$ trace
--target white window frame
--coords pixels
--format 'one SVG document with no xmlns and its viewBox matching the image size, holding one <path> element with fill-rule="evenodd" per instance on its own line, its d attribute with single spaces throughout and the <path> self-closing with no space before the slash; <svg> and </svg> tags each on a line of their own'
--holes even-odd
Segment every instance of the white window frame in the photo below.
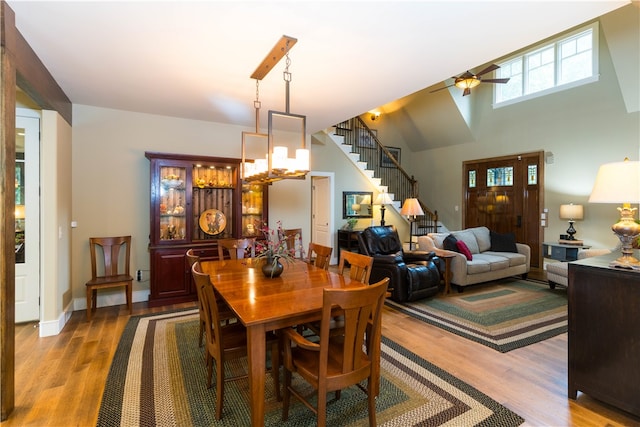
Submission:
<svg viewBox="0 0 640 427">
<path fill-rule="evenodd" d="M 497 97 L 501 84 L 495 85 L 493 93 L 493 108 L 498 108 L 547 95 L 598 81 L 599 79 L 599 22 L 593 22 L 561 36 L 537 45 L 526 51 L 508 58 L 498 64 L 501 65 L 509 63 L 519 59 L 521 61 L 522 73 L 522 95 L 511 99 L 498 102 Z M 591 29 L 592 37 L 592 72 L 590 76 L 563 84 L 559 84 L 561 69 L 561 62 L 559 45 L 564 42 L 573 38 Z M 554 48 L 554 85 L 546 89 L 540 91 L 529 93 L 525 93 L 525 89 L 528 84 L 528 70 L 526 64 L 527 58 L 532 54 L 547 48 L 552 45 Z"/>
</svg>

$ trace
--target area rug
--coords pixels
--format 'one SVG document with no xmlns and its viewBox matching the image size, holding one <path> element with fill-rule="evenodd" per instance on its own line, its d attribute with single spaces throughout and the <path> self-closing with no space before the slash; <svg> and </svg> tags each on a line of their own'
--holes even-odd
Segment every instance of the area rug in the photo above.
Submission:
<svg viewBox="0 0 640 427">
<path fill-rule="evenodd" d="M 400 303 L 389 300 L 385 301 L 388 306 L 420 320 L 502 352 L 506 352 L 544 340 L 567 331 L 567 296 L 565 288 L 552 290 L 546 283 L 512 278 L 508 278 L 489 283 L 467 286 L 461 294 L 455 290 L 447 295 L 440 294 L 432 298 L 413 302 Z"/>
<path fill-rule="evenodd" d="M 126 326 L 111 365 L 98 417 L 98 426 L 248 426 L 250 417 L 248 383 L 246 379 L 229 382 L 225 385 L 225 398 L 222 420 L 215 421 L 215 387 L 206 389 L 206 371 L 202 348 L 198 347 L 198 315 L 196 310 L 185 311 L 132 317 Z M 381 368 L 381 388 L 377 403 L 377 425 L 402 426 L 413 425 L 436 426 L 444 425 L 469 426 L 516 426 L 525 422 L 522 418 L 474 388 L 407 350 L 396 343 L 383 337 Z M 327 426 L 355 426 L 368 425 L 366 396 L 357 386 L 343 390 L 340 400 L 334 400 L 333 392 L 329 396 Z M 267 375 L 265 389 L 265 426 L 315 426 L 315 415 L 293 398 L 288 422 L 281 421 L 281 403 L 276 400 L 271 375 Z M 229 368 L 234 371 L 246 368 L 246 359 Z"/>
</svg>

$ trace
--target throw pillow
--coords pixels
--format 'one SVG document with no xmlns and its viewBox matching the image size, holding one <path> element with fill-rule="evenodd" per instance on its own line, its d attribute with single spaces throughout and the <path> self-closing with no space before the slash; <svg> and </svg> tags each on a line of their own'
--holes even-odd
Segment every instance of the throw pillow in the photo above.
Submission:
<svg viewBox="0 0 640 427">
<path fill-rule="evenodd" d="M 508 233 L 502 234 L 491 231 L 490 233 L 491 245 L 491 251 L 500 252 L 512 252 L 517 253 L 516 241 L 514 233 Z"/>
<path fill-rule="evenodd" d="M 443 248 L 446 250 L 454 251 L 458 251 L 456 244 L 459 241 L 451 234 L 449 234 L 443 241 Z"/>
<path fill-rule="evenodd" d="M 473 257 L 471 252 L 465 242 L 460 240 L 461 241 L 457 241 L 456 246 L 457 244 L 457 251 L 464 255 L 468 259 L 466 260 L 472 261 Z"/>
</svg>

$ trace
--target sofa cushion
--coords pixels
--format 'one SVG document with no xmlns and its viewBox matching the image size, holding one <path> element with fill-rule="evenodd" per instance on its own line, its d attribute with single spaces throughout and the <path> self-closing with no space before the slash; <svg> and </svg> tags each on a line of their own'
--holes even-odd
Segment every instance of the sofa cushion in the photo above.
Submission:
<svg viewBox="0 0 640 427">
<path fill-rule="evenodd" d="M 522 265 L 526 264 L 526 256 L 520 253 L 504 252 L 498 252 L 488 251 L 484 254 L 498 256 L 505 258 L 509 260 L 509 266 L 513 267 L 514 266 Z"/>
<path fill-rule="evenodd" d="M 490 250 L 494 252 L 510 252 L 517 253 L 516 241 L 514 233 L 508 233 L 502 234 L 491 231 L 490 234 L 491 246 Z"/>
<path fill-rule="evenodd" d="M 458 251 L 457 247 L 457 243 L 458 241 L 454 235 L 450 234 L 443 240 L 443 249 L 453 251 Z"/>
<path fill-rule="evenodd" d="M 509 268 L 509 259 L 498 254 L 493 254 L 485 252 L 484 253 L 478 254 L 473 259 L 479 259 L 488 263 L 490 267 L 490 271 L 494 271 L 501 270 Z"/>
<path fill-rule="evenodd" d="M 455 239 L 464 241 L 467 246 L 472 254 L 476 254 L 480 252 L 476 238 L 474 233 L 470 230 L 462 230 L 460 231 L 455 231 L 451 233 L 457 238 Z"/>
<path fill-rule="evenodd" d="M 468 260 L 473 260 L 473 256 L 469 249 L 465 243 L 464 241 L 460 240 L 456 242 L 456 251 L 463 254 L 467 259 Z"/>
<path fill-rule="evenodd" d="M 491 269 L 490 262 L 476 255 L 473 260 L 467 262 L 467 274 L 469 275 L 489 272 Z"/>
<path fill-rule="evenodd" d="M 490 250 L 491 245 L 490 234 L 490 230 L 486 227 L 482 226 L 480 227 L 475 227 L 468 229 L 472 231 L 476 238 L 479 248 L 479 252 L 484 252 Z"/>
</svg>

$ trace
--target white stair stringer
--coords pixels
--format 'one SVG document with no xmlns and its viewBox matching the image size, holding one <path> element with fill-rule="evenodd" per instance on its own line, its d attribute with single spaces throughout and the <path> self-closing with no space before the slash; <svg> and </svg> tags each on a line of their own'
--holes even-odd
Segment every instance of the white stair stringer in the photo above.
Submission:
<svg viewBox="0 0 640 427">
<path fill-rule="evenodd" d="M 352 149 L 351 145 L 344 143 L 344 136 L 334 134 L 335 128 L 327 128 L 324 132 L 319 132 L 313 136 L 319 139 L 320 135 L 324 136 L 325 143 L 328 140 L 339 146 L 344 154 L 352 163 L 370 182 L 370 183 L 380 191 L 388 192 L 386 186 L 382 185 L 381 179 L 374 176 L 375 172 L 372 170 L 367 169 L 368 165 L 367 162 L 360 161 L 359 154 L 351 151 Z M 398 212 L 401 210 L 401 201 L 395 200 L 393 192 L 388 194 L 394 202 L 391 206 Z"/>
</svg>

